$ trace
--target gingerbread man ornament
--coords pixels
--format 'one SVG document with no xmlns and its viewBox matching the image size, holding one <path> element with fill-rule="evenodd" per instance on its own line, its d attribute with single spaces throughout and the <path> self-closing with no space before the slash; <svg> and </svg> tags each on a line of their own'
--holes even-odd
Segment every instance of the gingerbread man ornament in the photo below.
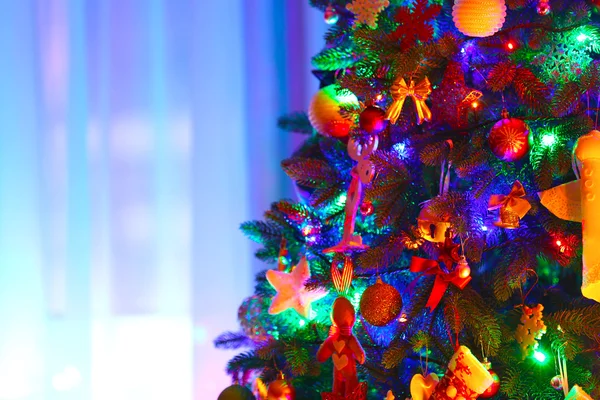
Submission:
<svg viewBox="0 0 600 400">
<path fill-rule="evenodd" d="M 366 359 L 365 353 L 357 338 L 353 335 L 352 330 L 356 319 L 355 310 L 353 306 L 349 300 L 343 297 L 339 297 L 334 302 L 331 316 L 333 324 L 331 328 L 330 335 L 320 347 L 317 353 L 317 361 L 324 362 L 331 357 L 334 365 L 333 384 L 332 394 L 343 398 L 351 396 L 359 386 L 359 382 L 357 377 L 356 362 L 363 364 Z"/>
</svg>

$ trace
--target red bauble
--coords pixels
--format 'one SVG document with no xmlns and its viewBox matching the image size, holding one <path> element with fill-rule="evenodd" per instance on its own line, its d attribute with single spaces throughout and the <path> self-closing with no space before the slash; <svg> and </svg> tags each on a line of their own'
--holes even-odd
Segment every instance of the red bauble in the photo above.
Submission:
<svg viewBox="0 0 600 400">
<path fill-rule="evenodd" d="M 339 19 L 339 15 L 336 10 L 333 6 L 329 5 L 326 9 L 324 13 L 324 18 L 325 22 L 329 25 L 333 25 L 337 23 Z"/>
<path fill-rule="evenodd" d="M 536 5 L 536 10 L 539 15 L 548 15 L 551 11 L 551 7 L 549 3 L 549 0 L 539 0 L 537 7 Z"/>
<path fill-rule="evenodd" d="M 562 378 L 560 375 L 557 375 L 552 378 L 550 383 L 553 388 L 558 391 L 562 390 L 563 387 Z"/>
<path fill-rule="evenodd" d="M 374 210 L 373 202 L 365 201 L 361 204 L 360 209 L 360 211 L 363 216 L 368 216 L 372 214 Z"/>
<path fill-rule="evenodd" d="M 498 375 L 492 370 L 488 370 L 493 379 L 493 382 L 491 386 L 478 397 L 482 398 L 491 398 L 497 394 L 499 390 L 500 386 L 500 379 Z"/>
<path fill-rule="evenodd" d="M 504 161 L 511 162 L 517 161 L 523 158 L 528 152 L 531 146 L 530 141 L 530 133 L 529 128 L 525 122 L 516 118 L 503 118 L 493 126 L 489 136 L 488 141 L 491 151 L 500 159 Z"/>
<path fill-rule="evenodd" d="M 377 134 L 381 132 L 385 129 L 387 125 L 387 121 L 385 118 L 385 111 L 379 107 L 373 106 L 367 106 L 361 113 L 359 119 L 359 124 L 361 129 L 367 133 L 372 134 Z"/>
</svg>

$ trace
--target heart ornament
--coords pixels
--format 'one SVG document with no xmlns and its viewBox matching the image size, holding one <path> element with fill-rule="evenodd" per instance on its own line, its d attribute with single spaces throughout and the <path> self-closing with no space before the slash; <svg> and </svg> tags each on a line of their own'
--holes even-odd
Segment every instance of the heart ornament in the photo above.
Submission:
<svg viewBox="0 0 600 400">
<path fill-rule="evenodd" d="M 342 352 L 346 345 L 346 341 L 344 340 L 336 340 L 332 342 L 335 349 L 338 354 Z"/>
<path fill-rule="evenodd" d="M 341 370 L 345 368 L 348 364 L 348 359 L 347 355 L 338 356 L 337 354 L 333 354 L 332 356 L 332 360 L 336 370 Z"/>
<path fill-rule="evenodd" d="M 425 377 L 420 374 L 415 374 L 411 380 L 410 387 L 410 392 L 413 400 L 429 400 L 439 382 L 439 378 L 436 374 L 432 373 Z"/>
</svg>

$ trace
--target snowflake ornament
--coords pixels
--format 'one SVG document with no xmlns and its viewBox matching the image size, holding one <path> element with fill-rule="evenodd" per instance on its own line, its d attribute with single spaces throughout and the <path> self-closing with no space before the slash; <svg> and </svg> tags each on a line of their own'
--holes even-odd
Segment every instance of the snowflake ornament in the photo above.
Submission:
<svg viewBox="0 0 600 400">
<path fill-rule="evenodd" d="M 541 67 L 542 77 L 551 82 L 560 84 L 564 84 L 579 78 L 591 63 L 593 59 L 590 55 L 589 47 L 585 43 L 573 38 L 573 34 L 561 33 L 555 33 L 550 44 L 548 44 L 542 52 L 532 60 L 532 64 Z"/>
<path fill-rule="evenodd" d="M 389 0 L 353 0 L 346 8 L 354 14 L 356 23 L 355 28 L 360 23 L 365 24 L 372 28 L 377 28 L 377 18 L 380 12 L 390 5 Z"/>
<path fill-rule="evenodd" d="M 542 304 L 538 304 L 537 306 L 531 308 L 523 305 L 523 314 L 520 320 L 520 323 L 516 329 L 515 338 L 520 345 L 523 353 L 523 359 L 533 354 L 539 344 L 538 342 L 546 332 L 546 326 L 543 321 L 543 315 L 542 313 L 544 308 Z"/>
<path fill-rule="evenodd" d="M 440 12 L 443 6 L 435 4 L 433 5 L 428 5 L 428 0 L 417 0 L 412 10 L 408 7 L 399 7 L 396 12 L 395 21 L 400 24 L 391 36 L 400 42 L 400 46 L 404 51 L 414 45 L 417 41 L 426 42 L 432 39 L 434 32 L 434 28 L 430 23 Z"/>
</svg>

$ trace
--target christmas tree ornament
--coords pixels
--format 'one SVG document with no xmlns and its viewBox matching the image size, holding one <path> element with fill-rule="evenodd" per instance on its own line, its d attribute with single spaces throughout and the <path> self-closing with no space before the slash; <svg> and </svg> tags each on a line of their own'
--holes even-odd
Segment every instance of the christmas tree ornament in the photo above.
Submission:
<svg viewBox="0 0 600 400">
<path fill-rule="evenodd" d="M 369 248 L 362 243 L 362 237 L 354 232 L 356 216 L 361 200 L 362 202 L 363 185 L 369 184 L 373 178 L 375 173 L 375 165 L 369 160 L 369 156 L 378 148 L 379 139 L 375 134 L 367 138 L 365 144 L 361 144 L 353 138 L 350 138 L 348 142 L 348 154 L 357 164 L 351 171 L 352 179 L 347 194 L 345 209 L 345 216 L 342 240 L 336 245 L 322 251 L 325 253 L 343 253 L 355 251 L 361 251 Z"/>
<path fill-rule="evenodd" d="M 570 182 L 560 185 L 542 192 L 538 192 L 541 204 L 543 205 L 558 218 L 575 222 L 582 222 L 582 206 L 581 195 L 580 180 Z"/>
<path fill-rule="evenodd" d="M 377 106 L 368 106 L 360 113 L 359 120 L 359 125 L 361 129 L 365 132 L 369 134 L 378 134 L 382 132 L 387 126 L 387 121 L 385 118 L 385 111 Z"/>
<path fill-rule="evenodd" d="M 467 126 L 469 113 L 475 111 L 479 106 L 479 99 L 484 95 L 480 91 L 467 87 L 464 76 L 461 63 L 456 61 L 450 61 L 447 66 L 441 84 L 431 93 L 432 107 L 432 111 L 436 116 L 436 121 L 442 121 L 454 128 L 463 128 Z"/>
<path fill-rule="evenodd" d="M 442 6 L 438 4 L 429 4 L 428 0 L 417 0 L 412 7 L 405 6 L 401 6 L 397 8 L 394 18 L 398 25 L 395 31 L 390 34 L 391 38 L 399 42 L 400 49 L 404 51 L 416 44 L 418 41 L 425 43 L 431 40 L 434 33 L 434 29 L 431 21 L 440 13 Z"/>
<path fill-rule="evenodd" d="M 244 300 L 238 310 L 238 320 L 243 331 L 249 338 L 255 341 L 266 341 L 276 330 L 270 318 L 266 318 L 265 315 L 269 307 L 269 300 L 256 295 L 254 295 Z"/>
<path fill-rule="evenodd" d="M 352 281 L 354 269 L 354 266 L 350 257 L 345 255 L 343 265 L 340 271 L 339 262 L 334 258 L 331 268 L 332 281 L 338 293 L 343 294 L 347 293 Z"/>
<path fill-rule="evenodd" d="M 298 264 L 288 273 L 282 271 L 268 270 L 266 273 L 266 278 L 271 285 L 277 292 L 273 298 L 269 310 L 269 314 L 278 314 L 288 309 L 292 308 L 300 315 L 306 318 L 310 318 L 311 308 L 311 304 L 327 295 L 327 291 L 323 289 L 312 290 L 308 290 L 305 286 L 306 281 L 310 278 L 310 268 L 306 257 L 302 257 Z"/>
<path fill-rule="evenodd" d="M 466 278 L 470 277 L 471 271 L 470 267 L 467 261 L 465 256 L 463 254 L 460 259 L 456 267 L 456 274 L 459 278 L 464 279 L 468 279 Z"/>
<path fill-rule="evenodd" d="M 363 364 L 366 360 L 365 353 L 360 343 L 354 335 L 352 330 L 356 320 L 356 315 L 355 310 L 351 302 L 347 299 L 343 297 L 338 297 L 333 303 L 331 315 L 332 325 L 329 336 L 323 343 L 318 350 L 316 356 L 317 360 L 322 363 L 331 358 L 334 366 L 333 371 L 333 385 L 332 392 L 323 394 L 323 399 L 351 398 L 362 399 L 366 399 L 366 385 L 361 385 L 358 380 L 356 367 L 356 363 Z"/>
<path fill-rule="evenodd" d="M 412 258 L 409 270 L 420 275 L 408 286 L 409 293 L 412 292 L 420 277 L 424 275 L 435 275 L 435 279 L 433 287 L 426 306 L 432 312 L 437 307 L 448 287 L 451 283 L 455 286 L 462 290 L 472 279 L 469 272 L 469 276 L 465 277 L 458 276 L 461 272 L 465 276 L 464 266 L 460 269 L 452 269 L 453 262 L 460 262 L 461 258 L 458 253 L 458 249 L 460 246 L 453 243 L 451 237 L 451 232 L 448 230 L 444 244 L 439 246 L 440 251 L 440 255 L 437 261 L 414 256 Z M 445 263 L 447 271 L 441 268 L 440 262 Z"/>
<path fill-rule="evenodd" d="M 506 16 L 506 5 L 504 0 L 455 0 L 452 13 L 455 26 L 462 33 L 468 36 L 477 37 L 486 37 L 491 36 L 501 29 L 504 23 Z"/>
<path fill-rule="evenodd" d="M 436 373 L 432 373 L 425 376 L 421 374 L 415 374 L 412 378 L 410 384 L 410 391 L 412 400 L 429 400 L 439 382 L 439 378 Z"/>
<path fill-rule="evenodd" d="M 595 130 L 579 138 L 574 149 L 574 170 L 577 180 L 538 193 L 542 204 L 557 217 L 569 221 L 582 222 L 583 251 L 582 294 L 586 297 L 600 302 L 600 247 L 599 243 L 600 227 L 599 219 L 600 213 L 594 199 L 600 196 L 600 184 L 595 182 L 600 166 L 600 131 Z M 583 175 L 580 180 L 580 169 Z"/>
<path fill-rule="evenodd" d="M 426 241 L 437 243 L 444 242 L 446 237 L 446 231 L 450 230 L 452 226 L 449 215 L 438 216 L 433 213 L 429 201 L 423 207 L 420 212 L 417 220 L 418 228 L 423 239 L 428 240 Z"/>
<path fill-rule="evenodd" d="M 507 195 L 491 195 L 488 205 L 488 210 L 500 210 L 500 217 L 498 221 L 494 222 L 496 226 L 508 229 L 514 229 L 520 227 L 520 221 L 527 213 L 531 208 L 530 203 L 524 198 L 526 194 L 523 186 L 519 181 L 515 181 L 512 187 L 511 192 Z"/>
<path fill-rule="evenodd" d="M 497 373 L 496 374 L 493 370 L 489 369 L 488 371 L 492 377 L 493 381 L 492 385 L 482 393 L 479 397 L 485 399 L 491 398 L 495 396 L 499 391 L 500 387 L 500 379 Z"/>
<path fill-rule="evenodd" d="M 354 122 L 350 119 L 344 118 L 340 112 L 340 107 L 358 107 L 358 100 L 356 96 L 350 92 L 340 92 L 341 87 L 337 84 L 332 84 L 321 89 L 317 92 L 311 101 L 309 108 L 308 114 L 311 125 L 320 133 L 324 135 L 339 138 L 348 136 L 350 129 L 354 126 Z"/>
<path fill-rule="evenodd" d="M 369 216 L 373 214 L 374 210 L 374 206 L 372 202 L 368 201 L 363 201 L 363 202 L 360 206 L 360 211 L 363 216 Z"/>
<path fill-rule="evenodd" d="M 500 379 L 498 375 L 492 370 L 492 365 L 485 356 L 482 364 L 488 371 L 493 378 L 493 382 L 491 386 L 483 392 L 480 396 L 482 398 L 491 398 L 495 396 L 498 392 L 500 388 Z"/>
<path fill-rule="evenodd" d="M 446 373 L 440 381 L 430 399 L 433 400 L 454 400 L 463 399 L 465 400 L 476 399 L 493 384 L 493 378 L 487 370 L 471 352 L 466 346 L 460 346 L 450 360 Z"/>
<path fill-rule="evenodd" d="M 271 383 L 268 387 L 267 396 L 265 400 L 296 400 L 296 394 L 295 389 L 290 382 L 286 380 L 284 375 L 281 371 L 279 374 L 279 378 Z"/>
<path fill-rule="evenodd" d="M 399 117 L 405 101 L 407 97 L 411 97 L 415 105 L 417 116 L 417 123 L 420 125 L 424 121 L 430 121 L 432 117 L 431 111 L 425 102 L 431 93 L 431 85 L 429 79 L 426 77 L 417 84 L 412 78 L 408 85 L 403 77 L 399 77 L 390 88 L 390 93 L 392 97 L 393 101 L 386 113 L 386 117 L 394 125 Z"/>
<path fill-rule="evenodd" d="M 594 129 L 592 132 L 579 138 L 576 144 L 574 153 L 578 161 L 582 164 L 580 186 L 581 196 L 583 251 L 583 270 L 582 295 L 588 298 L 600 302 L 600 180 L 600 131 Z"/>
<path fill-rule="evenodd" d="M 339 14 L 335 8 L 331 5 L 328 5 L 324 13 L 324 18 L 325 22 L 329 25 L 333 25 L 337 23 L 339 19 Z"/>
<path fill-rule="evenodd" d="M 565 400 L 595 400 L 590 396 L 578 385 L 574 385 L 574 387 L 570 390 L 568 394 L 565 398 Z"/>
<path fill-rule="evenodd" d="M 543 310 L 544 308 L 542 304 L 539 304 L 534 307 L 522 306 L 522 314 L 519 325 L 517 327 L 515 337 L 522 350 L 522 355 L 523 359 L 532 355 L 539 346 L 538 342 L 546 332 L 546 327 L 543 320 Z"/>
<path fill-rule="evenodd" d="M 531 140 L 529 127 L 522 120 L 515 118 L 510 118 L 505 109 L 502 113 L 502 119 L 493 126 L 488 137 L 488 141 L 491 151 L 500 159 L 507 162 L 514 162 L 520 160 L 528 153 L 531 146 Z"/>
<path fill-rule="evenodd" d="M 395 396 L 394 396 L 392 391 L 390 390 L 388 390 L 386 397 L 384 400 L 395 400 Z"/>
<path fill-rule="evenodd" d="M 550 382 L 551 385 L 555 390 L 560 391 L 563 389 L 562 377 L 559 375 L 557 375 L 553 377 Z"/>
<path fill-rule="evenodd" d="M 244 386 L 239 385 L 235 384 L 228 387 L 221 392 L 217 400 L 256 400 L 256 399 L 251 390 Z"/>
<path fill-rule="evenodd" d="M 376 326 L 384 326 L 398 317 L 403 306 L 402 297 L 395 287 L 383 282 L 378 276 L 376 283 L 365 290 L 362 295 L 360 302 L 360 312 L 363 318 L 370 324 Z"/>
<path fill-rule="evenodd" d="M 536 6 L 536 10 L 538 14 L 543 16 L 548 15 L 551 11 L 551 7 L 549 1 L 550 0 L 538 0 L 538 2 Z"/>
<path fill-rule="evenodd" d="M 389 6 L 389 0 L 354 0 L 345 7 L 355 15 L 355 27 L 359 26 L 359 24 L 364 24 L 372 28 L 377 28 L 377 20 L 379 13 Z"/>
</svg>

